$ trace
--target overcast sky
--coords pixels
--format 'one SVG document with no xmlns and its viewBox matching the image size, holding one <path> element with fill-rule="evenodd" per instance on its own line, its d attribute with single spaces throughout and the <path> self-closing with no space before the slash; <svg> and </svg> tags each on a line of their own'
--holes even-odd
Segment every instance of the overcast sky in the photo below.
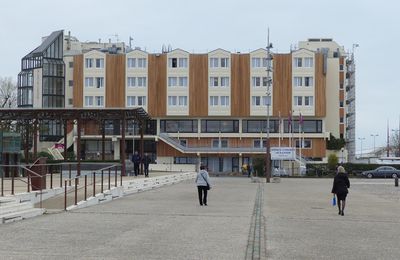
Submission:
<svg viewBox="0 0 400 260">
<path fill-rule="evenodd" d="M 163 44 L 193 52 L 205 52 L 219 48 L 228 50 L 245 52 L 266 46 L 267 27 L 270 27 L 270 38 L 274 45 L 274 52 L 289 52 L 291 44 L 314 37 L 327 37 L 331 38 L 350 51 L 354 42 L 360 45 L 355 52 L 357 71 L 356 81 L 357 95 L 357 138 L 364 136 L 363 149 L 373 148 L 373 138 L 370 134 L 380 134 L 376 139 L 376 145 L 385 145 L 387 120 L 390 122 L 390 129 L 398 129 L 400 113 L 400 78 L 398 74 L 400 56 L 398 48 L 400 41 L 400 2 L 393 0 L 374 1 L 370 0 L 304 0 L 300 1 L 290 0 L 245 0 L 241 1 L 231 0 L 154 0 L 132 1 L 74 0 L 63 1 L 45 0 L 26 1 L 18 0 L 1 2 L 0 29 L 1 34 L 0 49 L 0 76 L 16 77 L 20 69 L 20 59 L 40 44 L 42 36 L 49 35 L 52 31 L 63 29 L 65 33 L 69 31 L 81 41 L 105 41 L 118 39 L 128 44 L 130 35 L 134 38 L 133 46 L 140 46 L 150 52 L 160 52 Z M 357 152 L 360 148 L 360 141 L 357 141 Z"/>
</svg>

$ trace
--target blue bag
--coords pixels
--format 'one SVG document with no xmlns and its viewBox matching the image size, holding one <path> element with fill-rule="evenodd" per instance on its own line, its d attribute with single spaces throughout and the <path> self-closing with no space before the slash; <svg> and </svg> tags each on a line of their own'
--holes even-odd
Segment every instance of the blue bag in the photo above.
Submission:
<svg viewBox="0 0 400 260">
<path fill-rule="evenodd" d="M 332 202 L 332 206 L 336 206 L 336 199 L 335 195 L 333 195 Z"/>
</svg>

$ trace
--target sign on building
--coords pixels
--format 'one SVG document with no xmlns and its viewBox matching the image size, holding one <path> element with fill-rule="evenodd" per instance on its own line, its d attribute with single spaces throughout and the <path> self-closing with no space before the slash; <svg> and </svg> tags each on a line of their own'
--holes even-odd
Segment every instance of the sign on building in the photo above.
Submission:
<svg viewBox="0 0 400 260">
<path fill-rule="evenodd" d="M 291 147 L 271 147 L 270 151 L 271 155 L 271 160 L 295 160 L 296 154 L 295 148 Z"/>
</svg>

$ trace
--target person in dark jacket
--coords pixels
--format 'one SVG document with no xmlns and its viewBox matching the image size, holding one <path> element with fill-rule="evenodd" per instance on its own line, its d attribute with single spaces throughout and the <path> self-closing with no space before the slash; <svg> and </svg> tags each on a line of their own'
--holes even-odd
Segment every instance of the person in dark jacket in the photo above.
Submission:
<svg viewBox="0 0 400 260">
<path fill-rule="evenodd" d="M 145 177 L 149 177 L 149 165 L 151 161 L 151 159 L 147 153 L 146 152 L 143 158 L 143 162 L 144 168 Z"/>
<path fill-rule="evenodd" d="M 348 188 L 350 188 L 350 183 L 346 173 L 344 167 L 340 166 L 337 169 L 337 175 L 335 176 L 332 189 L 332 193 L 336 195 L 337 199 L 337 203 L 339 211 L 339 213 L 337 214 L 344 216 L 344 212 L 346 199 L 348 192 Z"/>
<path fill-rule="evenodd" d="M 139 173 L 139 168 L 140 160 L 141 162 L 140 156 L 136 150 L 132 157 L 132 161 L 134 165 L 134 174 L 136 177 Z"/>
</svg>

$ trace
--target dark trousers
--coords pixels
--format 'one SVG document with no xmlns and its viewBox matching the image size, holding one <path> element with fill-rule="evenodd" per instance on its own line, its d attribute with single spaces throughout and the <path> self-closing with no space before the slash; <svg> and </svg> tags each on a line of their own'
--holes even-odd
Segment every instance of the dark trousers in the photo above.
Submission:
<svg viewBox="0 0 400 260">
<path fill-rule="evenodd" d="M 140 164 L 136 163 L 134 165 L 134 174 L 136 177 L 139 173 L 139 165 Z"/>
<path fill-rule="evenodd" d="M 144 165 L 144 171 L 145 177 L 148 177 L 149 173 L 149 166 L 147 165 L 148 166 Z"/>
<path fill-rule="evenodd" d="M 197 186 L 198 190 L 198 194 L 199 200 L 200 205 L 207 205 L 207 193 L 208 191 L 206 186 Z"/>
</svg>

